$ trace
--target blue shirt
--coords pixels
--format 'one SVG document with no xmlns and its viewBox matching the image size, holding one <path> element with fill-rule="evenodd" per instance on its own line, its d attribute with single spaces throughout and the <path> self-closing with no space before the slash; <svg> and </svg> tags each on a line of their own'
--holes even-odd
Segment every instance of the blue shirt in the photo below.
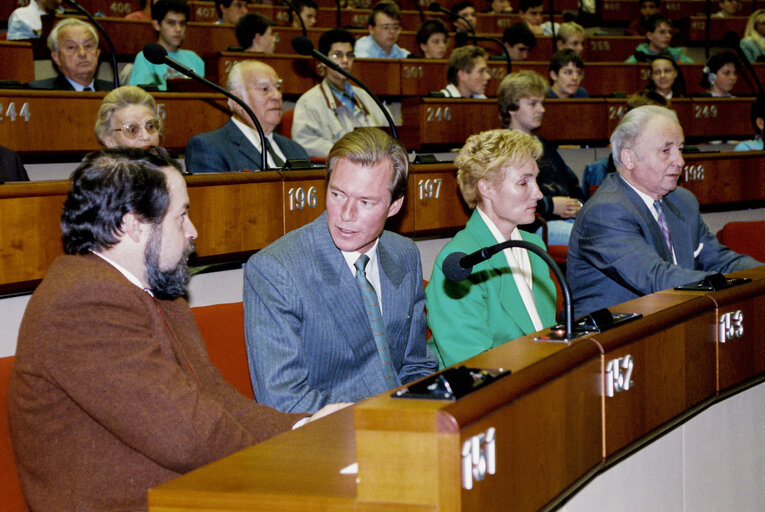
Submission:
<svg viewBox="0 0 765 512">
<path fill-rule="evenodd" d="M 354 49 L 355 58 L 381 58 L 402 59 L 407 57 L 410 52 L 401 48 L 395 43 L 387 55 L 370 34 L 357 40 Z"/>
<path fill-rule="evenodd" d="M 759 137 L 753 140 L 745 141 L 740 142 L 734 149 L 734 151 L 763 151 L 763 140 Z"/>
<path fill-rule="evenodd" d="M 355 105 L 353 100 L 354 96 L 354 92 L 351 84 L 346 81 L 344 91 L 340 91 L 337 87 L 328 80 L 327 79 L 327 83 L 334 96 L 348 109 L 348 111 L 352 113 L 354 111 Z"/>
</svg>

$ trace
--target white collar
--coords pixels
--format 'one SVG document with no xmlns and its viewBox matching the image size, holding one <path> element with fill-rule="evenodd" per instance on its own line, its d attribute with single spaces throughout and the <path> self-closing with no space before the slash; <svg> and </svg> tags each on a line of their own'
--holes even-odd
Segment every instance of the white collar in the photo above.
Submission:
<svg viewBox="0 0 765 512">
<path fill-rule="evenodd" d="M 117 270 L 127 279 L 134 285 L 150 294 L 153 298 L 153 294 L 151 290 L 143 285 L 137 277 L 131 272 L 113 260 L 101 253 L 91 250 L 90 252 L 95 255 L 99 257 L 112 266 Z"/>
</svg>

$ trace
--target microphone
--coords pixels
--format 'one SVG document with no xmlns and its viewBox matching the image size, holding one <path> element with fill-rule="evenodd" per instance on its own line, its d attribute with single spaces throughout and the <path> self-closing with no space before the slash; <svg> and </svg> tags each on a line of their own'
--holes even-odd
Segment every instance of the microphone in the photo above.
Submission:
<svg viewBox="0 0 765 512">
<path fill-rule="evenodd" d="M 442 270 L 446 278 L 451 281 L 460 281 L 466 279 L 472 272 L 473 267 L 477 264 L 490 258 L 495 254 L 507 248 L 518 247 L 528 250 L 538 255 L 552 270 L 563 293 L 564 299 L 564 312 L 565 339 L 570 340 L 574 338 L 573 331 L 573 311 L 571 291 L 559 267 L 546 251 L 535 244 L 524 241 L 509 240 L 492 246 L 481 249 L 469 255 L 461 252 L 456 252 L 447 256 L 442 265 Z"/>
<path fill-rule="evenodd" d="M 300 15 L 300 13 L 295 6 L 290 0 L 281 0 L 294 14 L 297 18 L 300 24 L 302 31 L 303 36 L 307 36 L 307 30 L 305 24 Z"/>
<path fill-rule="evenodd" d="M 752 85 L 750 78 L 744 75 L 750 87 L 756 95 L 761 96 L 764 94 L 763 87 L 751 63 L 744 53 L 740 46 L 740 37 L 735 31 L 727 31 L 724 35 L 724 45 L 734 50 L 745 68 L 754 81 L 756 88 Z"/>
<path fill-rule="evenodd" d="M 81 6 L 74 0 L 65 0 L 68 4 L 88 18 L 91 23 L 95 26 L 98 31 L 103 37 L 110 51 L 112 57 L 113 75 L 115 88 L 119 87 L 119 73 L 118 71 L 116 53 L 112 41 L 106 32 L 90 13 Z"/>
<path fill-rule="evenodd" d="M 507 68 L 507 74 L 511 74 L 512 65 L 512 61 L 508 52 L 503 43 L 499 39 L 492 37 L 470 35 L 465 32 L 456 32 L 454 38 L 457 46 L 464 46 L 468 40 L 475 42 L 481 41 L 492 42 L 498 45 L 505 56 Z"/>
<path fill-rule="evenodd" d="M 432 2 L 429 6 L 429 10 L 435 13 L 444 13 L 450 16 L 451 19 L 459 19 L 463 20 L 471 33 L 475 35 L 475 29 L 472 23 L 464 17 L 450 10 L 444 8 L 440 6 L 439 2 Z M 459 33 L 459 31 L 456 32 Z"/>
<path fill-rule="evenodd" d="M 246 103 L 240 98 L 227 90 L 197 74 L 194 70 L 187 67 L 168 56 L 166 49 L 157 43 L 148 43 L 143 48 L 143 54 L 150 63 L 155 64 L 166 64 L 186 76 L 193 79 L 222 94 L 241 106 L 251 119 L 259 135 L 261 143 L 261 170 L 267 170 L 266 147 L 266 139 L 261 125 L 254 113 Z"/>
<path fill-rule="evenodd" d="M 296 36 L 292 41 L 292 47 L 299 55 L 312 56 L 327 67 L 341 74 L 355 83 L 371 96 L 373 100 L 381 110 L 389 125 L 393 138 L 398 139 L 397 131 L 394 123 L 388 111 L 379 99 L 364 83 L 341 67 L 325 55 L 315 49 L 313 42 L 307 36 Z"/>
</svg>

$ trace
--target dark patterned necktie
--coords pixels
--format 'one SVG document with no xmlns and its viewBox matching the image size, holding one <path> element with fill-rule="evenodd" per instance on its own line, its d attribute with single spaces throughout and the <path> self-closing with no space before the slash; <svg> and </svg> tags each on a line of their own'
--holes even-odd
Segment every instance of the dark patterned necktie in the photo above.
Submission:
<svg viewBox="0 0 765 512">
<path fill-rule="evenodd" d="M 265 140 L 266 150 L 268 154 L 271 158 L 275 166 L 280 169 L 283 167 L 285 162 L 277 155 L 272 146 L 267 138 Z"/>
<path fill-rule="evenodd" d="M 674 251 L 673 250 L 671 237 L 668 225 L 665 218 L 661 201 L 655 201 L 653 204 L 657 212 L 657 220 L 670 252 Z"/>
<path fill-rule="evenodd" d="M 392 367 L 388 342 L 378 297 L 372 285 L 366 277 L 365 269 L 369 259 L 368 255 L 362 254 L 355 263 L 356 273 L 355 279 L 359 287 L 367 314 L 372 330 L 379 357 L 381 361 L 385 381 L 390 389 L 398 385 L 398 381 Z"/>
</svg>

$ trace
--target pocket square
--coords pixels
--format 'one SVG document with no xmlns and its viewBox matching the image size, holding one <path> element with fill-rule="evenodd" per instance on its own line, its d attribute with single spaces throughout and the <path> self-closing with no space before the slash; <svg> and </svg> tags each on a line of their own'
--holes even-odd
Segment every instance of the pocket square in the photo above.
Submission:
<svg viewBox="0 0 765 512">
<path fill-rule="evenodd" d="M 694 252 L 693 254 L 694 260 L 699 255 L 702 250 L 704 246 L 703 242 L 702 244 L 701 242 L 698 247 Z"/>
</svg>

